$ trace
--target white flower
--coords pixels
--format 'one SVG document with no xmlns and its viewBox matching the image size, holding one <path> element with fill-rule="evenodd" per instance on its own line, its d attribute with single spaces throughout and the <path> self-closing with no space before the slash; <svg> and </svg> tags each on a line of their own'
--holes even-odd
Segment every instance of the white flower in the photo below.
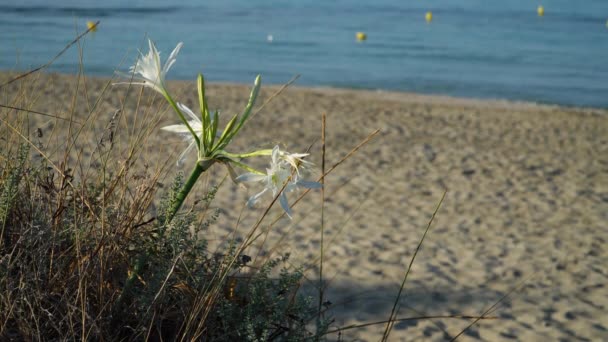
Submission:
<svg viewBox="0 0 608 342">
<path fill-rule="evenodd" d="M 182 42 L 178 43 L 177 45 L 165 62 L 164 66 L 161 66 L 160 55 L 153 42 L 149 38 L 149 51 L 147 55 L 143 55 L 140 51 L 140 57 L 136 63 L 136 64 L 130 67 L 131 75 L 118 72 L 124 77 L 131 77 L 138 82 L 131 83 L 148 87 L 149 87 L 159 92 L 163 95 L 167 95 L 165 84 L 165 76 L 175 62 L 176 61 L 176 57 L 183 44 Z M 118 84 L 125 84 L 124 83 L 116 83 Z"/>
<path fill-rule="evenodd" d="M 184 139 L 190 143 L 188 146 L 180 155 L 177 162 L 179 166 L 189 151 L 191 151 L 196 144 L 196 141 L 188 128 L 185 124 L 178 124 L 176 125 L 171 125 L 163 127 L 160 129 L 180 134 L 184 137 Z M 201 119 L 196 115 L 186 106 L 178 102 L 177 105 L 181 112 L 186 114 L 191 120 L 188 120 L 188 123 L 194 132 L 200 137 L 203 131 L 203 127 Z"/>
<path fill-rule="evenodd" d="M 303 161 L 301 158 L 308 154 L 291 154 L 281 151 L 278 146 L 274 146 L 272 153 L 270 167 L 266 171 L 266 175 L 251 173 L 247 173 L 237 177 L 237 181 L 244 182 L 265 182 L 266 184 L 263 190 L 249 198 L 247 205 L 251 208 L 265 192 L 271 192 L 274 197 L 282 190 L 278 198 L 282 208 L 291 219 L 292 212 L 287 199 L 286 194 L 295 190 L 299 187 L 312 189 L 322 187 L 320 183 L 301 180 L 298 168 L 301 165 L 295 160 Z"/>
<path fill-rule="evenodd" d="M 304 160 L 303 158 L 309 155 L 308 153 L 289 153 L 284 151 L 280 151 L 280 157 L 286 162 L 292 166 L 296 171 L 299 176 L 300 168 L 310 167 L 312 163 Z M 274 147 L 277 148 L 279 147 Z"/>
</svg>

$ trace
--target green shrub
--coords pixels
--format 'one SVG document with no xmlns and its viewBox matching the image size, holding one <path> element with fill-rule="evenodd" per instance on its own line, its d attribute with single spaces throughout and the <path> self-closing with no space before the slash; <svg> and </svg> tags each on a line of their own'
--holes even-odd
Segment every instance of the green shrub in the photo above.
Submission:
<svg viewBox="0 0 608 342">
<path fill-rule="evenodd" d="M 316 310 L 312 298 L 302 297 L 298 292 L 302 279 L 302 271 L 285 268 L 286 256 L 268 262 L 258 269 L 248 265 L 250 257 L 236 254 L 238 246 L 228 243 L 221 254 L 211 254 L 207 248 L 206 231 L 219 217 L 219 210 L 210 207 L 218 188 L 213 188 L 187 212 L 183 211 L 168 223 L 167 216 L 183 183 L 183 176 L 179 173 L 162 198 L 157 210 L 152 210 L 153 199 L 159 195 L 157 178 L 137 179 L 134 172 L 113 172 L 102 167 L 96 176 L 78 180 L 67 166 L 57 169 L 46 161 L 33 161 L 27 144 L 21 144 L 16 152 L 6 148 L 2 155 L 0 211 L 2 238 L 0 242 L 0 339 L 5 340 L 159 340 L 190 339 L 226 341 L 241 340 L 259 341 L 274 340 L 298 341 L 305 338 L 318 339 L 310 331 L 314 326 Z M 144 260 L 129 296 L 120 300 L 128 277 L 139 260 Z M 152 191 L 135 191 L 143 183 Z M 122 194 L 127 192 L 134 194 L 127 201 Z"/>
</svg>

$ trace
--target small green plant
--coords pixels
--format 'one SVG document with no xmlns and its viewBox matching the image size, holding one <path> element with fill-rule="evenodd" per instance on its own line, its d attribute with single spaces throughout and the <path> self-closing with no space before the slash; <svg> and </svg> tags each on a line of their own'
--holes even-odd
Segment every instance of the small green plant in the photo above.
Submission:
<svg viewBox="0 0 608 342">
<path fill-rule="evenodd" d="M 200 117 L 186 106 L 174 100 L 167 88 L 165 78 L 167 73 L 173 65 L 183 44 L 179 43 L 166 60 L 165 64 L 161 66 L 160 55 L 153 42 L 149 40 L 149 51 L 147 55 L 142 54 L 136 63 L 130 68 L 134 82 L 129 83 L 149 88 L 161 94 L 176 113 L 182 124 L 163 127 L 164 130 L 184 135 L 190 144 L 178 159 L 178 165 L 186 154 L 195 147 L 197 151 L 197 161 L 190 175 L 172 200 L 165 217 L 166 223 L 171 223 L 201 175 L 217 162 L 226 166 L 234 181 L 245 181 L 266 182 L 266 188 L 250 199 L 249 204 L 253 205 L 262 194 L 269 190 L 277 197 L 286 213 L 291 217 L 291 212 L 285 193 L 292 191 L 297 187 L 311 188 L 321 188 L 320 183 L 301 180 L 299 167 L 309 164 L 302 159 L 308 154 L 291 154 L 280 150 L 277 145 L 273 150 L 260 150 L 244 153 L 230 153 L 226 149 L 239 132 L 250 116 L 261 86 L 261 76 L 257 76 L 247 104 L 242 114 L 235 114 L 226 125 L 223 131 L 218 131 L 219 119 L 218 110 L 212 115 L 208 108 L 203 75 L 199 73 L 197 81 Z M 131 289 L 135 280 L 139 275 L 150 253 L 144 251 L 135 262 L 132 273 L 127 279 L 124 290 L 118 299 L 118 307 L 131 295 Z M 272 155 L 271 167 L 265 173 L 257 170 L 240 161 L 241 159 L 266 155 Z M 233 166 L 247 170 L 249 173 L 237 177 Z M 161 229 L 158 233 L 160 241 L 164 238 L 165 229 Z M 118 73 L 128 78 L 128 74 Z M 225 278 L 225 273 L 221 278 Z"/>
<path fill-rule="evenodd" d="M 154 90 L 164 97 L 180 119 L 182 124 L 166 126 L 161 129 L 185 136 L 189 144 L 178 160 L 178 164 L 182 161 L 186 154 L 195 147 L 197 151 L 197 162 L 177 197 L 169 216 L 169 221 L 175 215 L 201 174 L 217 163 L 225 165 L 234 181 L 263 181 L 267 183 L 265 190 L 254 196 L 249 202 L 252 206 L 266 190 L 272 191 L 273 195 L 279 196 L 281 205 L 289 216 L 291 212 L 285 194 L 296 187 L 313 188 L 321 188 L 321 183 L 300 180 L 300 167 L 310 164 L 302 159 L 309 154 L 299 153 L 293 154 L 280 150 L 277 145 L 272 149 L 265 149 L 241 153 L 232 153 L 226 150 L 250 117 L 261 87 L 261 77 L 257 75 L 246 106 L 241 114 L 235 114 L 228 122 L 222 132 L 218 130 L 220 115 L 218 110 L 212 114 L 209 110 L 203 75 L 198 73 L 197 83 L 199 106 L 199 116 L 183 104 L 175 101 L 167 88 L 165 78 L 167 73 L 173 65 L 183 44 L 179 42 L 165 63 L 161 66 L 160 55 L 153 42 L 149 40 L 149 51 L 147 55 L 142 54 L 136 63 L 130 68 L 132 75 L 118 72 L 125 77 L 130 77 L 137 82 L 127 83 L 143 86 Z M 241 159 L 272 155 L 271 167 L 266 173 L 255 169 L 241 161 Z M 250 173 L 237 177 L 233 167 L 244 169 Z"/>
<path fill-rule="evenodd" d="M 20 144 L 17 153 L 17 161 L 16 165 L 10 164 L 7 158 L 6 163 L 3 170 L 0 196 L 0 223 L 2 227 L 0 237 L 0 241 L 4 234 L 4 229 L 7 224 L 7 219 L 9 219 L 9 215 L 13 209 L 18 198 L 18 189 L 24 173 L 24 166 L 28 155 L 29 149 L 26 144 Z"/>
<path fill-rule="evenodd" d="M 209 113 L 203 76 L 199 75 L 197 80 L 200 115 L 172 98 L 164 78 L 175 61 L 181 45 L 176 46 L 163 67 L 156 46 L 149 40 L 150 51 L 131 68 L 133 82 L 160 93 L 183 123 L 162 128 L 167 131 L 183 135 L 189 145 L 178 159 L 178 163 L 196 147 L 198 160 L 187 178 L 179 171 L 167 188 L 161 184 L 167 162 L 149 175 L 142 176 L 141 146 L 158 125 L 157 116 L 147 114 L 141 126 L 129 128 L 133 134 L 127 148 L 117 151 L 115 125 L 109 125 L 109 144 L 100 138 L 94 152 L 96 166 L 88 165 L 79 157 L 72 158 L 83 128 L 72 133 L 73 118 L 54 118 L 69 122 L 67 142 L 59 162 L 52 162 L 44 145 L 33 143 L 27 128 L 9 122 L 13 109 L 27 112 L 31 103 L 1 107 L 11 109 L 0 113 L 3 124 L 0 157 L 0 340 L 109 340 L 132 341 L 150 340 L 211 341 L 323 341 L 327 334 L 374 324 L 387 324 L 383 339 L 388 340 L 394 322 L 399 321 L 399 301 L 409 272 L 408 268 L 388 320 L 330 330 L 333 321 L 326 309 L 332 304 L 323 296 L 323 227 L 321 231 L 321 248 L 318 299 L 302 295 L 301 286 L 306 281 L 301 268 L 290 266 L 288 254 L 255 263 L 246 252 L 253 241 L 265 233 L 256 233 L 271 206 L 278 201 L 287 216 L 292 217 L 292 208 L 309 190 L 320 188 L 324 177 L 375 136 L 376 131 L 325 172 L 324 161 L 320 183 L 303 180 L 301 171 L 310 166 L 304 153 L 288 153 L 277 147 L 242 153 L 228 152 L 229 145 L 249 118 L 260 88 L 258 76 L 244 111 L 232 117 L 222 131 L 218 130 L 219 112 Z M 211 187 L 186 210 L 181 209 L 200 177 L 216 164 L 224 165 L 235 182 L 262 183 L 263 189 L 247 201 L 251 207 L 267 192 L 274 197 L 267 210 L 240 242 L 225 241 L 216 253 L 209 250 L 208 232 L 221 214 L 212 204 L 219 188 Z M 270 156 L 269 166 L 264 172 L 247 165 L 243 160 L 259 156 Z M 290 206 L 286 195 L 299 188 L 307 190 Z M 85 121 L 95 121 L 97 113 L 92 105 Z M 38 68 L 0 86 L 23 80 Z M 235 169 L 246 170 L 238 176 Z"/>
<path fill-rule="evenodd" d="M 210 114 L 207 108 L 202 74 L 198 80 L 201 109 L 200 119 L 182 104 L 173 101 L 165 85 L 164 76 L 174 61 L 180 46 L 174 51 L 165 67 L 160 68 L 157 50 L 150 41 L 150 53 L 131 69 L 142 76 L 142 84 L 160 92 L 173 108 L 184 124 L 164 127 L 168 131 L 187 134 L 187 140 L 198 149 L 197 163 L 188 178 L 179 172 L 161 196 L 160 170 L 142 178 L 136 169 L 142 142 L 155 124 L 151 116 L 127 148 L 116 152 L 116 144 L 99 144 L 93 152 L 100 167 L 90 168 L 81 159 L 71 160 L 70 153 L 79 139 L 69 139 L 61 164 L 52 163 L 43 144 L 34 145 L 28 137 L 28 133 L 9 123 L 10 112 L 2 112 L 5 131 L 11 133 L 5 140 L 7 146 L 19 146 L 2 150 L 0 179 L 0 340 L 59 340 L 68 339 L 107 340 L 275 340 L 296 341 L 308 338 L 320 340 L 324 330 L 310 331 L 316 310 L 312 299 L 297 293 L 303 279 L 301 270 L 286 268 L 287 256 L 253 266 L 245 251 L 246 245 L 226 244 L 219 254 L 208 251 L 207 232 L 221 214 L 211 204 L 219 188 L 213 186 L 184 213 L 179 210 L 201 174 L 217 163 L 225 165 L 234 181 L 267 182 L 266 187 L 250 204 L 268 190 L 278 199 L 287 213 L 292 213 L 284 195 L 297 187 L 318 188 L 318 183 L 302 181 L 300 170 L 310 164 L 303 159 L 307 154 L 290 154 L 277 148 L 238 154 L 227 152 L 226 148 L 249 117 L 261 84 L 258 77 L 245 112 L 233 117 L 223 131 L 218 130 L 219 113 Z M 265 172 L 258 171 L 240 161 L 255 156 L 272 156 L 271 167 Z M 233 166 L 249 172 L 241 176 L 235 174 Z M 129 162 L 112 164 L 112 157 Z M 16 145 L 10 142 L 19 140 L 27 141 Z M 73 170 L 93 170 L 92 174 Z M 31 146 L 35 151 L 35 157 L 30 154 Z"/>
<path fill-rule="evenodd" d="M 26 145 L 18 149 L 19 158 L 7 158 L 2 170 L 3 237 L 0 247 L 0 339 L 29 339 L 41 337 L 45 340 L 72 338 L 123 340 L 159 339 L 248 340 L 254 341 L 271 340 L 297 341 L 312 336 L 308 324 L 315 312 L 311 298 L 304 298 L 296 292 L 302 281 L 302 272 L 284 268 L 275 276 L 271 276 L 287 261 L 287 257 L 269 261 L 258 270 L 248 266 L 250 259 L 245 255 L 237 255 L 237 246 L 228 246 L 222 255 L 210 253 L 207 248 L 206 231 L 218 218 L 219 211 L 210 207 L 217 190 L 214 186 L 196 205 L 195 209 L 169 219 L 172 208 L 183 186 L 183 176 L 178 174 L 161 201 L 155 219 L 132 223 L 132 217 L 126 217 L 133 203 L 121 202 L 118 193 L 107 193 L 107 186 L 116 180 L 107 176 L 102 183 L 79 183 L 71 180 L 67 186 L 61 187 L 62 179 L 57 172 L 29 160 Z M 118 298 L 124 290 L 124 275 L 134 271 L 128 267 L 144 253 L 147 257 L 131 290 L 133 294 L 118 305 Z M 103 216 L 106 227 L 102 230 L 98 218 Z"/>
</svg>

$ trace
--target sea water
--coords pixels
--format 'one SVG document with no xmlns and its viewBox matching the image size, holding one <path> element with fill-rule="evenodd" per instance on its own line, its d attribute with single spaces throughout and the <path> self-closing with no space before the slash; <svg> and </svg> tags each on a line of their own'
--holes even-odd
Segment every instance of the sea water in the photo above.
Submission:
<svg viewBox="0 0 608 342">
<path fill-rule="evenodd" d="M 257 73 L 261 74 L 265 83 L 283 84 L 296 74 L 302 75 L 297 83 L 301 85 L 394 90 L 477 98 L 495 98 L 581 106 L 608 107 L 608 0 L 487 1 L 479 0 L 427 0 L 421 1 L 385 0 L 240 0 L 124 1 L 32 0 L 4 1 L 0 2 L 0 70 L 26 70 L 46 63 L 87 27 L 87 21 L 100 21 L 97 32 L 91 33 L 53 63 L 49 70 L 66 73 L 78 72 L 81 62 L 87 75 L 111 76 L 116 69 L 127 71 L 136 59 L 138 49 L 147 52 L 147 36 L 154 40 L 165 58 L 179 41 L 184 41 L 184 46 L 168 79 L 193 79 L 201 71 L 210 81 L 251 82 Z M 356 40 L 356 32 L 365 32 L 367 40 L 360 42 Z M 544 17 L 537 14 L 538 5 L 544 6 Z M 427 23 L 425 16 L 430 10 L 434 19 Z"/>
</svg>

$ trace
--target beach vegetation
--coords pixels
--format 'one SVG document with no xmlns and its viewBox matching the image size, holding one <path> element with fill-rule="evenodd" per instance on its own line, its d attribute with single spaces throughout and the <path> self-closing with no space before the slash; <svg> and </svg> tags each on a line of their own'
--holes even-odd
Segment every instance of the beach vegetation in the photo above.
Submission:
<svg viewBox="0 0 608 342">
<path fill-rule="evenodd" d="M 262 80 L 257 76 L 243 111 L 229 118 L 223 129 L 219 130 L 220 114 L 210 112 L 203 75 L 199 74 L 196 81 L 199 106 L 197 113 L 175 99 L 165 79 L 183 44 L 178 43 L 163 66 L 154 43 L 150 39 L 148 54 L 142 54 L 130 69 L 129 81 L 108 80 L 103 95 L 113 91 L 113 84 L 129 87 L 140 85 L 162 96 L 164 106 L 141 90 L 135 108 L 124 106 L 128 99 L 119 99 L 123 105 L 112 114 L 105 131 L 84 133 L 102 116 L 95 99 L 85 113 L 77 113 L 75 104 L 66 104 L 69 116 L 31 111 L 36 96 L 29 96 L 32 88 L 42 93 L 44 84 L 38 84 L 35 71 L 22 74 L 1 84 L 21 89 L 0 112 L 0 325 L 0 340 L 112 340 L 285 341 L 326 340 L 330 334 L 365 326 L 335 327 L 329 309 L 333 303 L 324 296 L 324 224 L 320 224 L 321 244 L 318 279 L 311 280 L 303 267 L 293 263 L 288 253 L 274 253 L 270 250 L 252 257 L 249 252 L 254 242 L 264 247 L 262 224 L 269 230 L 284 216 L 292 217 L 294 207 L 314 189 L 324 195 L 324 178 L 377 135 L 377 129 L 330 167 L 325 169 L 325 124 L 322 129 L 321 175 L 314 181 L 304 179 L 313 166 L 307 159 L 310 153 L 289 153 L 277 145 L 240 152 L 229 152 L 230 145 L 252 115 Z M 227 208 L 217 208 L 212 204 L 225 178 L 241 184 L 262 184 L 263 189 L 248 199 L 248 206 L 254 206 L 266 192 L 273 196 L 258 220 L 242 235 L 211 244 L 209 232 Z M 161 129 L 182 135 L 188 145 L 177 159 L 180 164 L 196 148 L 196 160 L 188 177 L 175 169 L 175 159 L 164 155 L 154 167 L 146 159 L 145 148 L 148 137 L 158 133 L 160 120 L 169 116 L 181 121 Z M 400 297 L 411 268 L 410 262 L 388 320 L 369 323 L 386 326 L 382 340 L 388 340 L 394 323 L 408 319 L 398 317 Z M 30 115 L 48 115 L 61 130 L 53 130 L 48 137 L 39 129 L 32 131 L 28 119 Z M 227 175 L 213 186 L 201 181 L 214 165 L 225 165 Z M 146 104 L 146 113 L 122 132 L 117 124 L 120 116 L 137 116 Z M 260 157 L 270 157 L 270 166 L 262 172 L 244 161 Z M 276 220 L 267 219 L 270 211 L 277 201 L 283 210 Z M 85 75 L 74 75 L 75 98 Z M 196 186 L 203 189 L 203 196 L 191 196 Z M 301 290 L 305 286 L 317 289 L 314 295 Z M 290 201 L 286 194 L 297 194 L 298 198 Z M 476 319 L 468 316 L 448 316 L 452 318 Z"/>
</svg>

